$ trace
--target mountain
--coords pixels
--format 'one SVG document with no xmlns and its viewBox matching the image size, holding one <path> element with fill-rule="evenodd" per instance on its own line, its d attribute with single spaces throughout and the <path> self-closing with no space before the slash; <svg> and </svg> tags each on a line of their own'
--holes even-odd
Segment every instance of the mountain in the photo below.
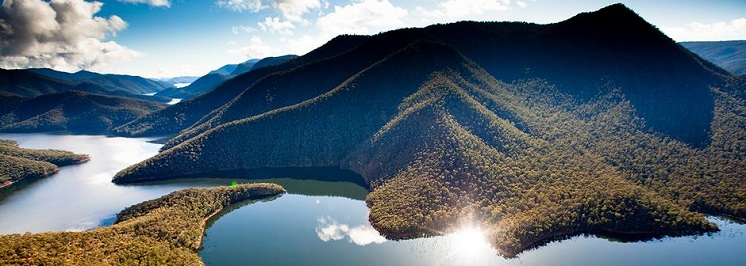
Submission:
<svg viewBox="0 0 746 266">
<path fill-rule="evenodd" d="M 88 155 L 75 154 L 71 152 L 56 150 L 40 150 L 20 148 L 17 142 L 12 140 L 0 140 L 0 171 L 0 188 L 6 187 L 25 179 L 39 178 L 48 176 L 57 172 L 59 167 L 86 162 L 90 159 Z"/>
<path fill-rule="evenodd" d="M 33 97 L 48 93 L 64 91 L 70 89 L 74 84 L 69 82 L 58 80 L 25 70 L 10 70 L 0 69 L 0 96 Z"/>
<path fill-rule="evenodd" d="M 274 57 L 270 57 L 259 60 L 260 59 L 252 59 L 236 66 L 233 71 L 228 74 L 222 74 L 233 65 L 227 65 L 223 67 L 197 79 L 188 86 L 181 88 L 176 88 L 165 90 L 155 95 L 176 98 L 190 98 L 202 94 L 211 90 L 223 82 L 234 77 L 257 68 L 281 64 L 290 60 L 296 57 L 295 55 L 285 55 L 287 56 Z"/>
<path fill-rule="evenodd" d="M 546 239 L 579 233 L 626 234 L 649 236 L 693 234 L 718 230 L 701 213 L 746 219 L 746 185 L 742 181 L 746 168 L 746 103 L 743 96 L 746 86 L 743 76 L 735 76 L 689 52 L 620 3 L 553 24 L 542 25 L 510 22 L 464 22 L 388 32 L 372 36 L 341 36 L 311 52 L 281 65 L 251 71 L 225 82 L 204 95 L 144 117 L 113 130 L 118 133 L 132 135 L 180 132 L 155 156 L 119 172 L 112 182 L 127 183 L 186 177 L 214 176 L 219 172 L 244 169 L 333 168 L 357 172 L 372 190 L 367 197 L 371 224 L 389 238 L 408 238 L 452 232 L 465 224 L 480 227 L 501 255 L 512 256 Z"/>
<path fill-rule="evenodd" d="M 136 76 L 108 74 L 101 74 L 82 70 L 75 73 L 68 73 L 46 68 L 28 69 L 29 71 L 59 80 L 61 80 L 76 84 L 85 82 L 98 85 L 110 91 L 123 91 L 134 94 L 142 94 L 159 92 L 172 86 L 167 83 L 148 79 Z"/>
<path fill-rule="evenodd" d="M 742 40 L 738 41 L 727 41 L 705 42 L 681 42 L 680 44 L 694 53 L 711 62 L 734 74 L 746 74 L 746 40 Z"/>
<path fill-rule="evenodd" d="M 167 103 L 171 101 L 170 98 L 155 96 L 150 96 L 139 94 L 135 94 L 122 90 L 110 90 L 98 84 L 85 81 L 79 82 L 61 80 L 51 77 L 43 75 L 27 70 L 8 70 L 0 69 L 0 102 L 4 104 L 0 108 L 0 115 L 4 114 L 28 98 L 35 97 L 50 93 L 57 93 L 72 90 L 84 91 L 95 94 L 133 98 Z M 53 72 L 56 73 L 65 73 L 63 72 Z"/>
<path fill-rule="evenodd" d="M 111 128 L 123 124 L 148 113 L 164 108 L 165 104 L 150 101 L 114 96 L 106 96 L 71 90 L 63 92 L 46 94 L 30 99 L 24 100 L 12 109 L 0 116 L 0 132 L 33 132 L 70 131 L 76 133 L 89 133 L 94 134 L 107 132 Z"/>
<path fill-rule="evenodd" d="M 301 66 L 307 63 L 332 57 L 345 52 L 361 43 L 369 37 L 365 36 L 339 36 L 323 46 L 316 49 L 303 56 L 280 65 L 266 67 L 245 73 L 220 84 L 215 88 L 201 95 L 180 102 L 167 108 L 142 117 L 129 123 L 113 129 L 112 134 L 123 136 L 153 136 L 175 134 L 190 126 L 207 114 L 220 107 L 243 92 L 249 85 L 271 74 Z"/>
</svg>

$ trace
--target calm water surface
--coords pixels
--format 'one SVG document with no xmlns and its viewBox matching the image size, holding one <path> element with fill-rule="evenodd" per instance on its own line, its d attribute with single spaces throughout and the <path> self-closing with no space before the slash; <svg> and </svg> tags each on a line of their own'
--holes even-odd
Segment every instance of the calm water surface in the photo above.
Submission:
<svg viewBox="0 0 746 266">
<path fill-rule="evenodd" d="M 35 134 L 0 134 L 0 139 L 10 139 L 17 140 L 22 148 L 50 148 L 67 150 L 91 155 L 91 161 L 84 164 L 62 167 L 57 174 L 28 183 L 15 184 L 10 187 L 10 191 L 0 192 L 0 234 L 70 230 L 85 230 L 113 222 L 116 214 L 124 208 L 143 201 L 156 198 L 174 191 L 191 186 L 210 186 L 231 184 L 229 180 L 216 180 L 178 181 L 149 185 L 118 186 L 110 182 L 115 173 L 124 168 L 156 154 L 162 145 L 147 143 L 148 139 L 126 138 L 109 138 L 101 136 Z"/>
<path fill-rule="evenodd" d="M 734 223 L 720 218 L 709 218 L 723 230 L 717 233 L 694 237 L 666 238 L 644 242 L 628 243 L 615 242 L 593 236 L 578 236 L 524 252 L 515 259 L 507 259 L 497 256 L 477 231 L 469 230 L 451 235 L 401 241 L 388 241 L 377 233 L 367 221 L 368 209 L 363 201 L 346 197 L 328 196 L 319 191 L 309 194 L 298 185 L 286 186 L 290 193 L 268 202 L 246 203 L 225 211 L 209 222 L 200 255 L 207 265 L 240 265 L 248 262 L 260 265 L 375 265 L 746 265 L 746 225 Z M 295 184 L 293 180 L 266 180 L 272 182 Z M 320 183 L 316 181 L 303 181 L 307 184 Z M 327 183 L 331 188 L 336 184 Z"/>
<path fill-rule="evenodd" d="M 622 243 L 591 236 L 581 236 L 557 242 L 520 254 L 518 259 L 505 259 L 497 256 L 476 230 L 467 228 L 456 234 L 444 236 L 402 241 L 389 241 L 379 235 L 367 221 L 368 210 L 363 200 L 367 192 L 362 187 L 349 183 L 283 179 L 264 180 L 279 183 L 288 189 L 289 193 L 271 201 L 239 204 L 223 211 L 209 222 L 200 256 L 209 265 L 241 265 L 245 264 L 302 265 L 746 265 L 746 226 L 718 218 L 709 218 L 723 230 L 715 234 L 692 237 L 667 238 L 645 242 Z M 226 185 L 233 181 L 228 179 L 203 179 L 120 186 L 109 182 L 116 172 L 155 154 L 161 145 L 146 143 L 148 139 L 112 138 L 96 136 L 34 134 L 0 134 L 0 138 L 18 140 L 22 147 L 63 149 L 92 155 L 92 161 L 81 165 L 62 167 L 57 175 L 18 185 L 0 195 L 0 234 L 70 230 L 84 230 L 112 223 L 116 213 L 128 206 L 157 197 L 185 187 Z"/>
</svg>

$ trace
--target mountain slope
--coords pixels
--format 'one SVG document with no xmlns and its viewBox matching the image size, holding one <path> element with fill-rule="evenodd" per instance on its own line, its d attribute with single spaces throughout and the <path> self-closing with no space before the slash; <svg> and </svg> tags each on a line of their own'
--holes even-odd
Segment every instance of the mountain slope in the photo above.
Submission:
<svg viewBox="0 0 746 266">
<path fill-rule="evenodd" d="M 72 83 L 54 79 L 25 70 L 10 70 L 0 69 L 0 96 L 33 97 L 48 93 L 58 92 L 68 90 L 75 85 Z"/>
<path fill-rule="evenodd" d="M 683 42 L 679 43 L 684 47 L 703 58 L 734 74 L 746 74 L 746 41 L 730 41 L 708 42 Z"/>
<path fill-rule="evenodd" d="M 0 132 L 31 132 L 68 131 L 79 133 L 104 133 L 113 127 L 132 120 L 145 114 L 164 108 L 165 104 L 129 98 L 98 95 L 80 91 L 68 91 L 64 92 L 47 94 L 23 101 L 20 105 L 0 117 Z"/>
<path fill-rule="evenodd" d="M 500 253 L 510 257 L 537 243 L 554 237 L 582 233 L 640 234 L 644 236 L 694 234 L 718 230 L 701 213 L 746 219 L 746 183 L 741 182 L 746 170 L 744 77 L 731 75 L 683 49 L 623 6 L 617 5 L 551 25 L 468 22 L 394 31 L 369 37 L 349 51 L 273 73 L 255 80 L 245 79 L 251 72 L 226 82 L 213 92 L 230 83 L 244 82 L 244 90 L 169 141 L 158 155 L 119 172 L 112 182 L 121 183 L 149 181 L 242 169 L 277 169 L 301 167 L 323 167 L 354 171 L 370 184 L 371 192 L 367 198 L 372 226 L 390 238 L 407 238 L 448 233 L 465 226 L 482 228 Z"/>
<path fill-rule="evenodd" d="M 509 82 L 515 80 L 540 77 L 547 80 L 563 91 L 580 100 L 591 99 L 599 93 L 598 88 L 605 86 L 618 87 L 632 103 L 649 128 L 694 146 L 706 145 L 710 123 L 712 117 L 713 99 L 709 89 L 711 85 L 721 84 L 727 72 L 687 51 L 636 14 L 621 4 L 616 4 L 594 12 L 580 14 L 565 21 L 544 25 L 521 23 L 490 23 L 468 22 L 431 26 L 425 29 L 436 38 L 453 46 L 475 61 L 497 79 Z"/>
<path fill-rule="evenodd" d="M 145 116 L 113 130 L 113 134 L 124 136 L 148 136 L 175 134 L 194 124 L 204 116 L 225 104 L 237 96 L 253 83 L 270 74 L 287 70 L 312 62 L 330 57 L 346 52 L 364 41 L 369 37 L 353 36 L 339 36 L 328 43 L 312 51 L 305 55 L 290 61 L 284 64 L 262 68 L 242 74 L 221 84 L 214 89 L 197 97 L 186 100 L 162 110 Z"/>
<path fill-rule="evenodd" d="M 98 85 L 110 91 L 123 91 L 134 94 L 141 94 L 158 92 L 165 89 L 169 88 L 170 84 L 165 83 L 136 76 L 108 74 L 102 74 L 86 71 L 81 71 L 74 73 L 70 73 L 58 71 L 51 69 L 43 68 L 41 69 L 27 69 L 29 71 L 56 79 L 78 84 L 85 82 Z"/>
</svg>

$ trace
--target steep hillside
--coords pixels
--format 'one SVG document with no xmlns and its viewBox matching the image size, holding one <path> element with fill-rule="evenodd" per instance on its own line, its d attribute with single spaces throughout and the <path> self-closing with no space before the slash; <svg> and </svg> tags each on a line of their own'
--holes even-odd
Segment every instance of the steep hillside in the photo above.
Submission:
<svg viewBox="0 0 746 266">
<path fill-rule="evenodd" d="M 679 43 L 684 47 L 703 58 L 734 74 L 746 74 L 746 40 L 739 41 L 729 41 L 707 42 L 683 42 Z"/>
<path fill-rule="evenodd" d="M 202 94 L 211 90 L 221 83 L 229 79 L 255 69 L 270 66 L 279 65 L 297 57 L 294 55 L 285 55 L 287 56 L 273 57 L 268 57 L 260 60 L 258 59 L 252 59 L 236 66 L 233 72 L 229 74 L 223 74 L 224 71 L 213 71 L 204 76 L 200 77 L 189 85 L 183 88 L 173 88 L 162 91 L 156 94 L 158 96 L 163 96 L 175 98 L 190 98 Z M 220 68 L 225 69 L 226 67 Z"/>
<path fill-rule="evenodd" d="M 253 83 L 270 74 L 287 70 L 312 62 L 330 57 L 343 53 L 365 41 L 369 37 L 353 36 L 341 36 L 305 55 L 280 65 L 261 68 L 238 76 L 223 83 L 214 89 L 197 97 L 186 100 L 162 110 L 145 116 L 125 125 L 115 128 L 111 133 L 122 136 L 147 136 L 175 134 L 194 124 L 204 116 L 225 104 L 237 96 Z"/>
<path fill-rule="evenodd" d="M 521 23 L 489 23 L 467 22 L 427 27 L 427 32 L 456 48 L 481 66 L 496 78 L 507 82 L 529 78 L 543 78 L 579 100 L 591 99 L 599 93 L 598 87 L 609 86 L 618 87 L 634 106 L 640 116 L 645 119 L 647 127 L 694 146 L 704 147 L 708 139 L 710 123 L 712 119 L 713 99 L 709 89 L 711 85 L 721 84 L 727 72 L 687 51 L 636 14 L 621 4 L 616 4 L 594 12 L 581 14 L 562 22 L 544 25 Z"/>
<path fill-rule="evenodd" d="M 12 110 L 0 116 L 0 132 L 34 132 L 67 131 L 78 133 L 105 133 L 112 127 L 123 124 L 148 113 L 164 108 L 165 104 L 142 100 L 120 97 L 98 95 L 80 91 L 68 91 L 64 92 L 47 94 L 24 101 Z"/>
<path fill-rule="evenodd" d="M 242 81 L 245 89 L 197 120 L 190 117 L 191 126 L 169 141 L 158 155 L 121 171 L 112 180 L 117 183 L 150 181 L 242 169 L 324 167 L 355 171 L 371 186 L 367 201 L 373 226 L 390 238 L 406 238 L 449 233 L 466 224 L 484 229 L 495 247 L 502 255 L 513 256 L 536 243 L 554 237 L 586 232 L 651 236 L 693 234 L 717 230 L 701 213 L 746 219 L 746 184 L 742 182 L 746 167 L 746 116 L 744 76 L 733 76 L 683 49 L 623 5 L 615 5 L 555 24 L 497 23 L 467 22 L 388 32 L 370 37 L 345 52 L 321 59 L 300 63 L 307 55 L 287 63 L 299 65 L 249 80 L 253 71 L 222 84 L 212 92 L 238 88 Z"/>
<path fill-rule="evenodd" d="M 31 179 L 45 177 L 53 174 L 57 172 L 59 167 L 87 162 L 90 158 L 86 155 L 75 154 L 71 152 L 56 150 L 38 150 L 19 148 L 17 141 L 7 140 L 0 140 L 0 188 L 9 186 L 24 179 Z"/>
</svg>

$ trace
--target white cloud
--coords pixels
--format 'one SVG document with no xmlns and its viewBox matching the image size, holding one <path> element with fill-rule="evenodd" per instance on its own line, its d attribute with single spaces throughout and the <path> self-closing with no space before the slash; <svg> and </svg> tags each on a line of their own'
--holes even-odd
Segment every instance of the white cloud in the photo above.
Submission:
<svg viewBox="0 0 746 266">
<path fill-rule="evenodd" d="M 232 29 L 232 33 L 238 35 L 236 34 L 245 33 L 252 33 L 257 31 L 257 29 L 253 27 L 243 25 L 239 25 L 237 26 L 233 26 Z"/>
<path fill-rule="evenodd" d="M 660 30 L 676 41 L 711 41 L 734 40 L 742 40 L 746 39 L 746 18 L 741 18 L 728 22 L 717 22 L 709 24 L 694 22 L 684 26 L 672 27 L 662 26 Z"/>
<path fill-rule="evenodd" d="M 119 0 L 119 1 L 127 3 L 133 3 L 138 4 L 142 3 L 157 7 L 170 7 L 170 0 Z"/>
<path fill-rule="evenodd" d="M 216 0 L 215 2 L 217 6 L 238 12 L 248 11 L 256 13 L 257 12 L 265 7 L 260 0 Z"/>
<path fill-rule="evenodd" d="M 363 246 L 374 243 L 379 244 L 386 242 L 387 240 L 382 236 L 373 228 L 366 225 L 362 225 L 352 228 L 348 225 L 339 223 L 330 217 L 322 217 L 317 219 L 319 224 L 316 228 L 316 232 L 319 239 L 325 242 L 341 240 L 349 236 L 349 242 L 353 243 L 359 246 Z"/>
<path fill-rule="evenodd" d="M 274 7 L 281 11 L 282 14 L 285 19 L 294 22 L 303 22 L 303 15 L 314 9 L 319 9 L 321 6 L 321 2 L 318 0 L 277 0 L 273 1 L 273 7 Z"/>
<path fill-rule="evenodd" d="M 323 35 L 332 37 L 341 34 L 370 34 L 379 31 L 389 30 L 405 26 L 405 22 L 402 19 L 409 15 L 406 9 L 395 6 L 387 0 L 364 0 L 343 6 L 334 6 L 334 12 L 319 18 L 316 23 Z"/>
<path fill-rule="evenodd" d="M 487 12 L 494 11 L 504 11 L 509 9 L 511 4 L 509 0 L 447 0 L 438 4 L 436 9 L 428 10 L 420 6 L 416 7 L 416 10 L 426 16 L 441 18 L 447 17 L 445 18 L 469 19 L 470 16 L 475 15 L 480 15 Z M 523 7 L 527 3 L 520 1 L 519 6 Z"/>
<path fill-rule="evenodd" d="M 264 44 L 260 37 L 254 36 L 250 39 L 250 45 L 238 48 L 230 49 L 227 52 L 230 54 L 241 56 L 245 58 L 263 58 L 280 54 L 281 50 L 275 47 Z"/>
<path fill-rule="evenodd" d="M 282 21 L 277 17 L 272 18 L 266 17 L 264 21 L 258 23 L 259 27 L 264 31 L 286 35 L 291 35 L 293 34 L 292 30 L 296 27 L 289 21 Z"/>
<path fill-rule="evenodd" d="M 49 2 L 38 0 L 5 0 L 0 8 L 0 68 L 11 68 L 48 67 L 66 71 L 93 68 L 115 61 L 126 60 L 140 54 L 135 51 L 120 45 L 113 41 L 104 41 L 108 35 L 114 35 L 127 27 L 127 23 L 118 16 L 112 16 L 108 18 L 97 17 L 93 16 L 100 11 L 103 4 L 99 2 L 88 2 L 81 0 L 53 0 Z"/>
</svg>

